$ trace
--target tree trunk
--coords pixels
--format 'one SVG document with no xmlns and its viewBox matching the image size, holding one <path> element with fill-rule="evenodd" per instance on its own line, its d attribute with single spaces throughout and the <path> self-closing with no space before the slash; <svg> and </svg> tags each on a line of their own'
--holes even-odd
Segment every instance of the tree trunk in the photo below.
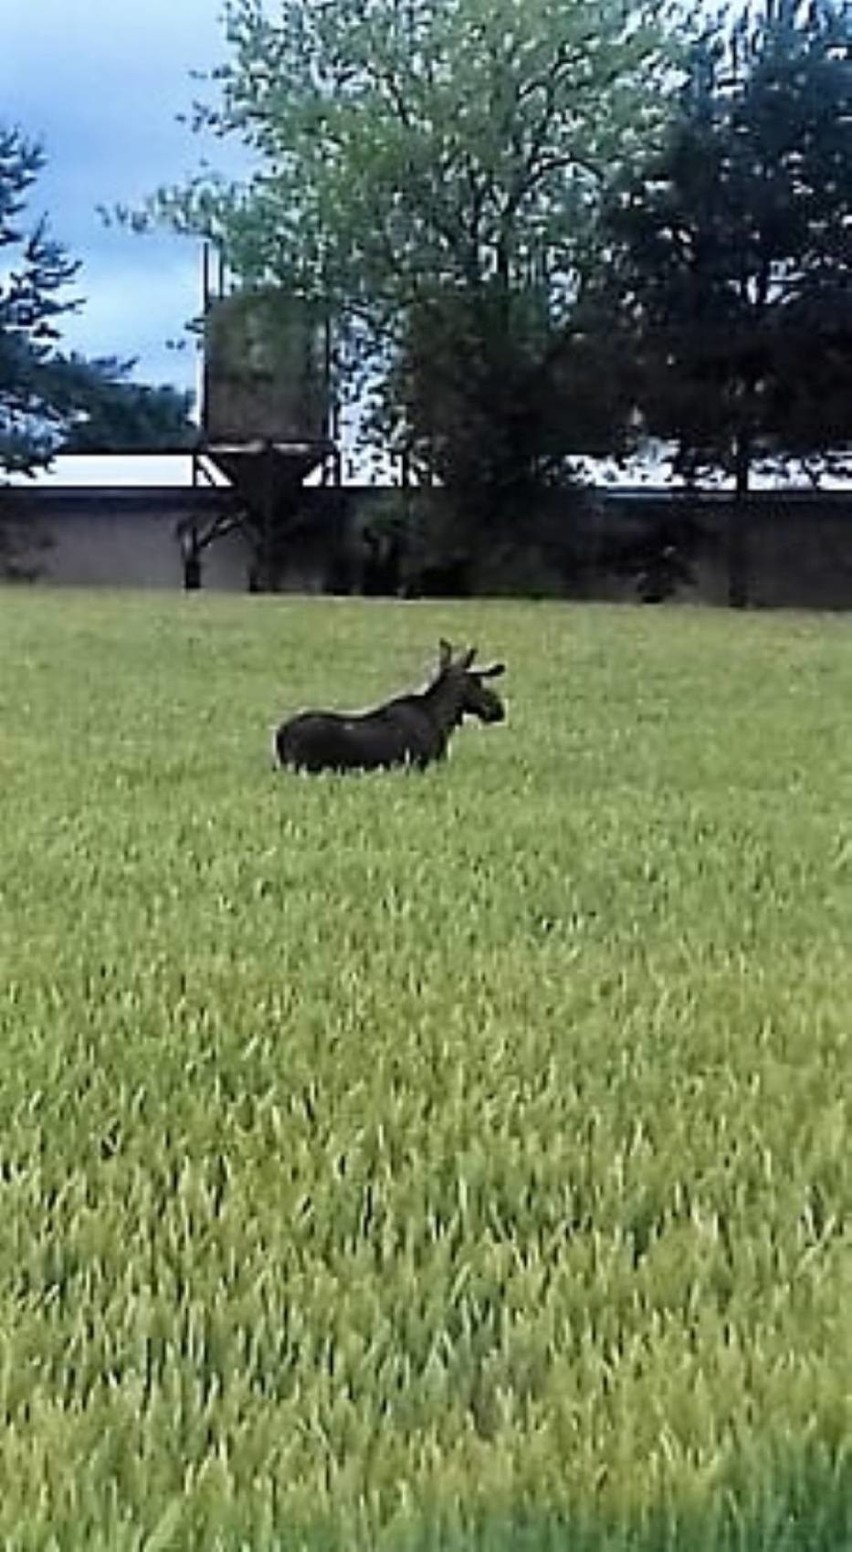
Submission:
<svg viewBox="0 0 852 1552">
<path fill-rule="evenodd" d="M 737 434 L 735 444 L 735 492 L 728 512 L 726 541 L 727 547 L 728 603 L 731 608 L 745 609 L 749 603 L 748 505 L 751 456 L 751 439 L 747 432 L 742 431 Z"/>
<path fill-rule="evenodd" d="M 185 591 L 199 590 L 202 585 L 202 557 L 203 543 L 196 526 L 193 522 L 188 528 L 180 529 L 179 534 L 183 571 L 183 586 Z"/>
<path fill-rule="evenodd" d="M 253 594 L 266 594 L 279 592 L 280 582 L 280 567 L 277 560 L 272 554 L 268 539 L 260 537 L 254 546 L 254 552 L 248 568 L 248 591 Z"/>
</svg>

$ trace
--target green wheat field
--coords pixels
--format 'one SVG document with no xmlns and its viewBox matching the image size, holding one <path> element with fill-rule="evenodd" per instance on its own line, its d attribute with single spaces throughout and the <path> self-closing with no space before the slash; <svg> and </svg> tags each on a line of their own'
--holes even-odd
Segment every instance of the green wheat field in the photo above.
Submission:
<svg viewBox="0 0 852 1552">
<path fill-rule="evenodd" d="M 839 1552 L 852 1546 L 852 1080 L 852 626 L 845 618 L 492 602 L 438 604 L 5 590 L 0 596 L 0 1539 L 2 1548 L 232 1552 L 664 1552 Z M 458 732 L 447 764 L 426 773 L 307 778 L 272 770 L 269 739 L 275 720 L 305 705 L 361 706 L 423 681 L 442 635 L 506 659 L 507 723 Z"/>
</svg>

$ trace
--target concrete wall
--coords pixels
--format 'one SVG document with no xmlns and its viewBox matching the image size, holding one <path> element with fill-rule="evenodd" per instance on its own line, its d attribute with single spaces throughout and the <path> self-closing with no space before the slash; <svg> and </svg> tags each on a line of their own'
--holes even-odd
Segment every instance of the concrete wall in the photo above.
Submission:
<svg viewBox="0 0 852 1552">
<path fill-rule="evenodd" d="M 227 506 L 228 491 L 210 488 L 30 488 L 0 491 L 0 533 L 11 540 L 11 564 L 22 574 L 53 585 L 115 585 L 181 589 L 184 575 L 175 526 L 192 515 L 203 525 Z M 747 526 L 751 601 L 756 607 L 852 608 L 852 494 L 803 492 L 755 494 L 749 505 Z M 706 496 L 690 502 L 666 492 L 602 493 L 577 530 L 577 517 L 566 513 L 565 531 L 577 533 L 590 558 L 573 596 L 617 598 L 636 597 L 635 581 L 594 566 L 595 555 L 633 541 L 662 522 L 674 533 L 687 517 L 696 525 L 699 536 L 690 559 L 697 585 L 679 588 L 678 597 L 720 605 L 727 601 L 726 531 L 729 507 L 726 497 Z M 356 530 L 377 498 L 375 489 L 346 489 L 343 543 L 339 538 L 341 493 L 330 488 L 305 490 L 305 508 L 287 544 L 282 588 L 294 591 L 357 590 L 360 582 Z M 202 582 L 205 589 L 246 591 L 251 550 L 236 531 L 204 550 Z"/>
<path fill-rule="evenodd" d="M 749 601 L 752 607 L 842 610 L 852 608 L 852 492 L 793 490 L 755 492 L 745 505 L 745 546 L 749 584 Z M 679 596 L 721 606 L 728 602 L 727 529 L 732 508 L 730 498 L 723 494 L 707 494 L 687 499 L 682 494 L 637 492 L 608 496 L 604 502 L 602 523 L 611 532 L 628 525 L 635 531 L 662 523 L 675 534 L 679 513 L 695 524 L 699 535 L 691 556 L 696 586 L 682 588 Z"/>
<path fill-rule="evenodd" d="M 32 542 L 22 543 L 25 534 L 17 530 L 15 564 L 36 568 L 36 580 L 56 585 L 92 586 L 116 584 L 144 588 L 180 589 L 183 585 L 183 569 L 180 549 L 174 535 L 174 520 L 169 513 L 130 513 L 80 512 L 59 521 L 41 518 L 27 528 Z M 245 542 L 237 535 L 229 535 L 210 549 L 205 559 L 204 586 L 225 590 L 246 590 L 246 567 Z"/>
<path fill-rule="evenodd" d="M 112 490 L 70 487 L 41 491 L 35 488 L 0 494 L 0 521 L 8 538 L 12 571 L 28 579 L 57 586 L 119 585 L 143 588 L 182 589 L 184 573 L 176 526 L 191 516 L 203 527 L 226 508 L 228 494 L 210 489 L 116 488 Z M 208 545 L 202 556 L 202 585 L 208 589 L 246 592 L 252 550 L 237 529 Z M 311 590 L 319 586 L 318 562 L 304 559 L 304 543 L 294 543 L 293 564 L 285 584 L 295 590 Z"/>
<path fill-rule="evenodd" d="M 852 609 L 852 496 L 830 505 L 807 500 L 799 506 L 779 501 L 758 511 L 750 521 L 748 540 L 749 562 L 754 577 L 753 598 L 755 605 L 769 607 L 810 607 L 837 610 Z"/>
</svg>

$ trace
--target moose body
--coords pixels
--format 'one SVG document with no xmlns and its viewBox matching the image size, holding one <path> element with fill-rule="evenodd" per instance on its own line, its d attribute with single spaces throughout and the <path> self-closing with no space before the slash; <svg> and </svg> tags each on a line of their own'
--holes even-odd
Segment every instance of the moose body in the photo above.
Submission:
<svg viewBox="0 0 852 1552">
<path fill-rule="evenodd" d="M 281 765 L 308 772 L 368 770 L 407 765 L 423 769 L 444 757 L 451 734 L 466 715 L 474 715 L 487 724 L 502 721 L 506 715 L 502 701 L 483 681 L 505 672 L 502 662 L 485 669 L 473 669 L 474 649 L 467 650 L 454 662 L 450 643 L 441 641 L 439 671 L 424 692 L 399 696 L 369 711 L 349 714 L 330 711 L 305 711 L 280 725 L 275 736 L 276 757 Z"/>
</svg>

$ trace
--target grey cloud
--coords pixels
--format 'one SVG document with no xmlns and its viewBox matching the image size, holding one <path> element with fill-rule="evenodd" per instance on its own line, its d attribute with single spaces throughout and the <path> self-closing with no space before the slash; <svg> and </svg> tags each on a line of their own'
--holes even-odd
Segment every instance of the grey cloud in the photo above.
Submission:
<svg viewBox="0 0 852 1552">
<path fill-rule="evenodd" d="M 198 256 L 192 243 L 165 234 L 145 239 L 105 228 L 97 207 L 139 203 L 159 185 L 179 182 L 198 167 L 204 154 L 227 170 L 243 164 L 237 149 L 205 144 L 177 119 L 205 89 L 191 78 L 190 71 L 209 69 L 224 53 L 220 6 L 213 0 L 150 0 L 129 7 L 112 0 L 2 0 L 2 49 L 0 53 L 0 118 L 42 141 L 49 161 L 31 197 L 31 218 L 47 212 L 53 233 L 83 265 L 75 291 L 87 298 L 85 309 L 67 325 L 66 342 L 88 353 L 140 357 L 137 377 L 194 385 L 193 350 L 177 354 L 166 349 L 166 340 L 179 337 L 199 304 Z"/>
</svg>

